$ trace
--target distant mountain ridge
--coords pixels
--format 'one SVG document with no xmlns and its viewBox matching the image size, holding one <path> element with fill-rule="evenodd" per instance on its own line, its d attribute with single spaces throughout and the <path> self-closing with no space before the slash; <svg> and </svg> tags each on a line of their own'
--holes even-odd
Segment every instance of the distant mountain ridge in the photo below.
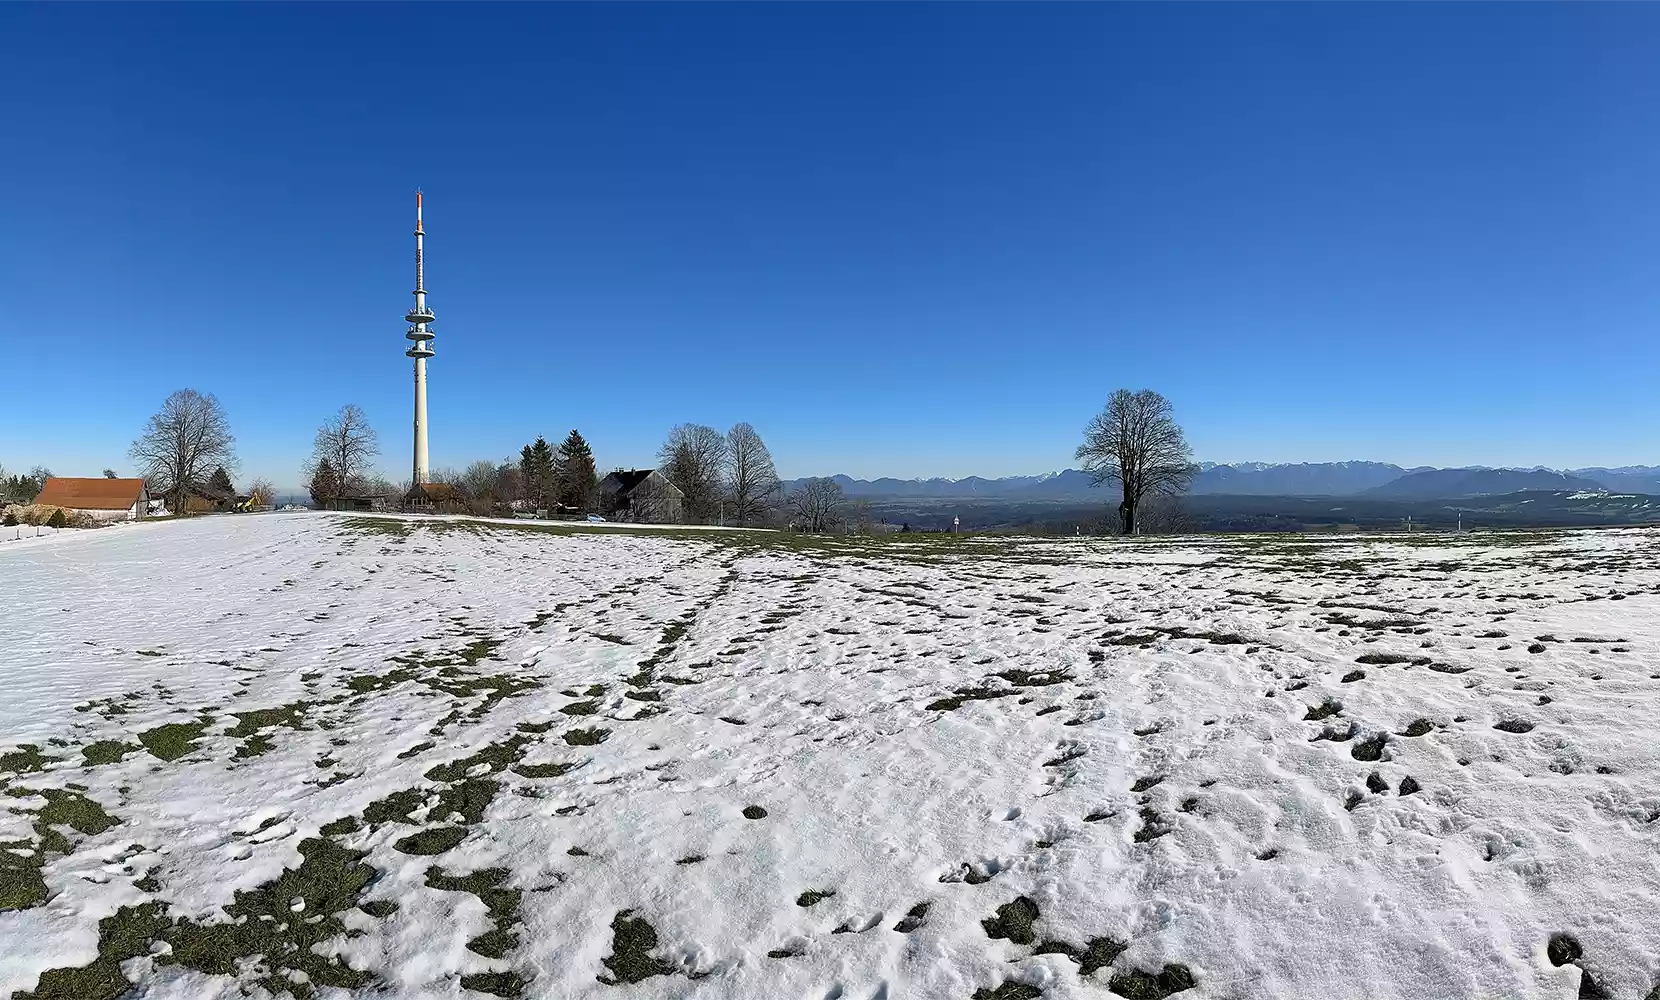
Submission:
<svg viewBox="0 0 1660 1000">
<path fill-rule="evenodd" d="M 1575 491 L 1598 492 L 1606 489 L 1599 481 L 1567 473 L 1539 469 L 1529 470 L 1467 468 L 1463 469 L 1431 469 L 1412 472 L 1387 483 L 1362 491 L 1360 496 L 1391 499 L 1434 499 L 1497 495 L 1528 491 Z"/>
<path fill-rule="evenodd" d="M 1408 471 L 1394 464 L 1360 461 L 1331 463 L 1266 464 L 1262 463 L 1216 464 L 1201 463 L 1201 471 L 1188 490 L 1190 494 L 1281 495 L 1294 496 L 1329 496 L 1352 495 L 1396 480 Z"/>
<path fill-rule="evenodd" d="M 1294 496 L 1365 496 L 1383 499 L 1432 499 L 1496 495 L 1531 490 L 1590 491 L 1660 494 L 1660 467 L 1630 466 L 1611 469 L 1597 467 L 1569 470 L 1417 467 L 1409 469 L 1388 463 L 1351 461 L 1327 463 L 1202 463 L 1189 491 L 1189 495 Z M 1076 468 L 1036 475 L 989 478 L 985 477 L 863 480 L 841 475 L 832 476 L 848 496 L 858 498 L 902 498 L 1048 500 L 1086 500 L 1104 496 L 1103 488 L 1092 488 L 1090 475 Z M 794 489 L 806 480 L 786 481 L 786 489 Z"/>
</svg>

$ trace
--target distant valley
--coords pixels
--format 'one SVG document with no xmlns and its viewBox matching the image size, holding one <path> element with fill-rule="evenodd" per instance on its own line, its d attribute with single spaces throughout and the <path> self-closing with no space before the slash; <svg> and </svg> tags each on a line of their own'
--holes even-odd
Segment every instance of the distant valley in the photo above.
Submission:
<svg viewBox="0 0 1660 1000">
<path fill-rule="evenodd" d="M 1660 495 L 1660 467 L 1585 468 L 1561 471 L 1544 469 L 1402 467 L 1386 463 L 1354 461 L 1347 462 L 1280 464 L 1258 463 L 1218 464 L 1201 462 L 1188 496 L 1217 495 L 1288 497 L 1366 496 L 1380 499 L 1419 500 L 1501 495 L 1525 491 L 1603 491 Z M 924 499 L 1090 500 L 1102 498 L 1103 490 L 1092 487 L 1089 475 L 1073 468 L 1058 472 L 1032 476 L 911 479 L 883 478 L 865 481 L 841 475 L 831 476 L 851 498 Z M 785 484 L 793 489 L 802 479 Z"/>
<path fill-rule="evenodd" d="M 1326 529 L 1388 529 L 1410 524 L 1431 528 L 1561 526 L 1660 523 L 1660 467 L 1585 468 L 1572 470 L 1402 467 L 1386 463 L 1356 461 L 1332 463 L 1204 463 L 1180 506 L 1191 529 L 1214 531 L 1296 531 Z M 943 529 L 957 520 L 964 529 L 1014 529 L 1053 533 L 1093 530 L 1116 501 L 1110 487 L 1092 487 L 1089 475 L 1078 469 L 1040 475 L 997 478 L 861 480 L 835 475 L 847 495 L 869 505 L 872 518 L 915 528 Z M 804 479 L 784 484 L 792 490 Z"/>
</svg>

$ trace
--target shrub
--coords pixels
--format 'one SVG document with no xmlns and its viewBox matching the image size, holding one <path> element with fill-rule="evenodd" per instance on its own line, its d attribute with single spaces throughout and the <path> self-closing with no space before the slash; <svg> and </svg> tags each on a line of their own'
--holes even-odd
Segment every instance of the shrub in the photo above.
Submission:
<svg viewBox="0 0 1660 1000">
<path fill-rule="evenodd" d="M 0 515 L 0 523 L 7 527 L 13 527 L 19 525 L 19 518 L 18 514 L 19 508 L 14 505 L 5 506 L 3 515 Z"/>
<path fill-rule="evenodd" d="M 67 520 L 65 512 L 62 508 L 55 508 L 47 520 L 47 526 L 55 528 L 64 528 L 67 524 Z"/>
</svg>

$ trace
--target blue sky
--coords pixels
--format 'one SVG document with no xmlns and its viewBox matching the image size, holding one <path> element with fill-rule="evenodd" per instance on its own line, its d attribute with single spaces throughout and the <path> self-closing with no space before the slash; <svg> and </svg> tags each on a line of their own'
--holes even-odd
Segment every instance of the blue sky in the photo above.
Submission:
<svg viewBox="0 0 1660 1000">
<path fill-rule="evenodd" d="M 583 430 L 603 467 L 648 462 L 672 423 L 756 424 L 786 475 L 1009 475 L 1066 467 L 1083 425 L 1114 387 L 1153 387 L 1169 395 L 1200 459 L 1570 466 L 1656 462 L 1656 332 L 1660 295 L 1660 9 L 1650 5 L 605 5 L 0 5 L 0 300 L 6 320 L 0 464 L 81 473 L 128 468 L 127 446 L 162 398 L 181 386 L 215 392 L 230 411 L 247 475 L 293 485 L 317 425 L 345 401 L 363 406 L 381 432 L 387 474 L 407 474 L 411 387 L 401 316 L 411 301 L 413 188 L 426 189 L 429 285 L 439 333 L 430 373 L 433 464 L 506 456 L 537 435 Z"/>
</svg>

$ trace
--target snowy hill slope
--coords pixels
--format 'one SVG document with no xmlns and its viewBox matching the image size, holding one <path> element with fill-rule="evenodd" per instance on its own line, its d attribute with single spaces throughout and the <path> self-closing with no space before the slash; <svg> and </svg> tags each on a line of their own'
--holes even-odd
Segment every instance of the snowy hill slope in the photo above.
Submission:
<svg viewBox="0 0 1660 1000">
<path fill-rule="evenodd" d="M 0 576 L 12 584 L 0 623 L 0 777 L 8 802 L 0 833 L 0 994 L 113 995 L 129 977 L 147 999 L 238 997 L 244 987 L 330 996 L 840 998 L 1174 995 L 1180 998 L 1574 997 L 1586 978 L 1622 998 L 1654 986 L 1660 815 L 1660 556 L 1644 530 L 1389 538 L 1253 536 L 1108 542 L 939 537 L 861 541 L 720 533 L 646 534 L 317 515 L 207 518 L 0 550 Z"/>
</svg>

